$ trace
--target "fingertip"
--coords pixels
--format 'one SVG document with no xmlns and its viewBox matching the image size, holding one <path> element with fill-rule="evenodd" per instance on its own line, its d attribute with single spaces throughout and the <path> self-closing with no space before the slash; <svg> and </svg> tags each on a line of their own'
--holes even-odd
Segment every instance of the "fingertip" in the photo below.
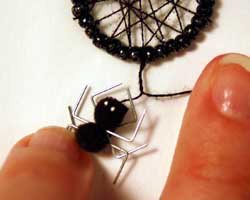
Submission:
<svg viewBox="0 0 250 200">
<path fill-rule="evenodd" d="M 178 142 L 169 177 L 163 193 L 163 199 L 179 200 L 180 199 L 190 200 L 195 199 L 211 199 L 215 200 L 226 199 L 250 199 L 248 186 L 250 183 L 250 178 L 249 173 L 250 169 L 249 164 L 250 154 L 248 150 L 250 143 L 250 136 L 249 131 L 250 125 L 250 108 L 249 104 L 250 100 L 249 90 L 250 80 L 250 75 L 249 71 L 250 65 L 250 58 L 240 54 L 225 54 L 217 57 L 210 62 L 200 76 L 195 86 L 186 110 Z"/>
<path fill-rule="evenodd" d="M 22 139 L 14 146 L 0 172 L 0 199 L 27 199 L 26 196 L 28 193 L 31 199 L 40 199 L 42 194 L 44 200 L 57 199 L 65 200 L 70 199 L 75 200 L 86 199 L 91 188 L 91 184 L 94 170 L 91 156 L 80 149 L 73 136 L 70 132 L 63 128 L 59 127 L 48 127 L 37 130 L 39 131 Z"/>
<path fill-rule="evenodd" d="M 18 141 L 12 148 L 12 149 L 17 148 L 29 147 L 28 146 L 30 141 L 34 134 L 29 134 L 31 135 L 28 135 Z"/>
<path fill-rule="evenodd" d="M 17 142 L 16 143 L 12 148 L 15 148 L 28 147 L 31 139 L 32 139 L 35 134 L 43 133 L 48 132 L 52 132 L 57 134 L 60 133 L 60 134 L 63 133 L 63 134 L 65 133 L 72 136 L 68 130 L 62 127 L 54 126 L 47 126 L 49 127 L 44 127 L 39 129 L 33 133 L 26 136 L 21 139 Z"/>
</svg>

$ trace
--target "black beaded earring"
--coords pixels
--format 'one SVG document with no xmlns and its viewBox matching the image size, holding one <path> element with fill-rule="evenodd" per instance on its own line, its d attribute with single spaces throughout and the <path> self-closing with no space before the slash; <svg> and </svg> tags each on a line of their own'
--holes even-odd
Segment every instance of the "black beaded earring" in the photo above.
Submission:
<svg viewBox="0 0 250 200">
<path fill-rule="evenodd" d="M 96 103 L 94 99 L 96 95 L 92 96 L 92 101 L 95 108 L 94 116 L 95 123 L 80 117 L 78 113 L 81 102 L 85 96 L 87 87 L 86 87 L 73 110 L 69 105 L 69 111 L 72 123 L 68 128 L 75 130 L 76 135 L 76 139 L 81 148 L 89 152 L 98 152 L 104 149 L 108 145 L 110 145 L 114 156 L 120 159 L 124 159 L 114 181 L 116 183 L 127 160 L 129 155 L 138 151 L 146 147 L 146 143 L 130 151 L 111 143 L 111 136 L 117 139 L 132 143 L 137 135 L 145 115 L 145 110 L 138 121 L 132 100 L 137 99 L 144 95 L 151 97 L 168 97 L 186 94 L 190 94 L 190 90 L 175 93 L 159 94 L 152 94 L 144 91 L 143 76 L 143 72 L 147 64 L 168 56 L 188 47 L 202 29 L 211 22 L 210 18 L 212 14 L 215 0 L 191 0 L 187 1 L 181 0 L 80 0 L 71 0 L 73 4 L 72 11 L 74 18 L 85 31 L 88 37 L 92 39 L 94 45 L 119 58 L 136 62 L 140 64 L 139 73 L 139 94 L 132 98 L 128 89 L 128 99 L 120 101 L 111 97 L 107 97 Z M 131 105 L 134 115 L 134 120 L 130 121 L 138 123 L 132 137 L 128 138 L 114 132 L 117 127 L 121 126 L 125 115 L 128 110 L 124 103 L 129 101 Z M 116 86 L 97 94 L 98 95 L 117 87 Z M 82 123 L 81 125 L 76 125 L 76 120 Z M 115 154 L 118 150 L 120 154 Z"/>
<path fill-rule="evenodd" d="M 71 0 L 73 4 L 72 11 L 75 20 L 78 20 L 80 26 L 85 29 L 85 33 L 92 39 L 94 45 L 105 50 L 110 54 L 125 60 L 130 60 L 140 63 L 139 76 L 139 94 L 133 98 L 135 100 L 144 95 L 151 97 L 167 97 L 191 93 L 190 90 L 176 93 L 160 94 L 152 94 L 144 91 L 143 76 L 143 71 L 146 65 L 161 58 L 165 58 L 172 54 L 188 47 L 202 29 L 211 22 L 210 17 L 212 16 L 215 0 L 191 0 L 187 1 L 181 0 L 156 0 L 158 1 L 149 0 Z"/>
</svg>

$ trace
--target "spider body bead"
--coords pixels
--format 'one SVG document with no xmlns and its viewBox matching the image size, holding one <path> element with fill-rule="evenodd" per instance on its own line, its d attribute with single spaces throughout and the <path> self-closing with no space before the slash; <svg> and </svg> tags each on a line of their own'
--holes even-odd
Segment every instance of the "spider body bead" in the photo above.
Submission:
<svg viewBox="0 0 250 200">
<path fill-rule="evenodd" d="M 115 131 L 116 128 L 120 125 L 124 118 L 128 110 L 128 108 L 123 104 L 116 99 L 111 97 L 107 97 L 99 101 L 97 105 L 96 105 L 94 113 L 95 123 L 89 123 L 83 124 L 78 126 L 76 133 L 76 139 L 81 148 L 89 152 L 98 152 L 104 149 L 106 145 L 110 143 L 108 133 L 107 135 L 107 130 L 111 131 Z"/>
<path fill-rule="evenodd" d="M 109 139 L 106 133 L 106 130 L 100 127 L 98 124 L 94 123 L 88 123 L 79 126 L 77 131 L 76 134 L 76 139 L 80 147 L 86 151 L 91 152 L 98 152 L 104 149 L 109 142 Z"/>
</svg>

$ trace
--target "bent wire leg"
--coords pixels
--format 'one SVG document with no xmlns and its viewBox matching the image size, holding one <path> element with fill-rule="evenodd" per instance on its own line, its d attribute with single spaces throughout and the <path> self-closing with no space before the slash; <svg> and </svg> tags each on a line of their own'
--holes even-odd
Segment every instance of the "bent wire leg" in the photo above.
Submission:
<svg viewBox="0 0 250 200">
<path fill-rule="evenodd" d="M 118 87 L 122 85 L 122 83 L 120 83 L 118 84 L 113 86 L 107 89 L 101 91 L 91 96 L 91 100 L 93 104 L 94 108 L 97 104 L 97 101 L 96 103 L 95 98 L 96 97 L 113 89 Z"/>
<path fill-rule="evenodd" d="M 143 149 L 149 145 L 147 144 L 143 144 L 143 145 L 136 147 L 133 149 L 129 151 L 128 150 L 128 154 L 132 154 L 139 151 L 139 150 Z M 116 155 L 114 156 L 118 159 L 119 159 L 123 158 L 127 155 L 123 153 L 124 154 Z"/>
<path fill-rule="evenodd" d="M 129 124 L 137 122 L 138 118 L 137 120 L 137 115 L 133 101 L 131 93 L 129 88 L 127 88 L 127 92 L 129 99 L 129 103 L 130 101 L 131 108 L 133 115 L 133 119 L 132 120 L 127 122 L 121 125 L 123 125 Z"/>
<path fill-rule="evenodd" d="M 73 129 L 75 129 L 75 130 L 79 128 L 76 126 L 75 120 L 72 113 L 72 107 L 70 106 L 68 106 L 69 116 L 70 114 L 71 123 L 72 124 L 68 125 L 66 129 L 70 131 Z"/>
<path fill-rule="evenodd" d="M 118 179 L 119 179 L 119 178 L 124 167 L 128 159 L 128 157 L 129 153 L 125 150 L 115 145 L 111 144 L 111 146 L 113 154 L 115 154 L 114 149 L 120 151 L 124 153 L 125 155 L 122 162 L 120 167 L 114 179 L 113 184 L 116 184 Z"/>
<path fill-rule="evenodd" d="M 146 112 L 146 110 L 144 110 L 143 113 L 140 118 L 138 122 L 134 132 L 131 138 L 127 138 L 116 133 L 111 131 L 107 130 L 107 133 L 117 138 L 127 142 L 133 142 L 135 139 L 138 133 L 140 128 L 145 116 Z"/>
<path fill-rule="evenodd" d="M 80 105 L 81 105 L 81 103 L 85 97 L 86 92 L 88 88 L 88 86 L 85 86 L 85 87 L 78 100 L 73 110 L 72 115 L 73 118 L 78 120 L 84 123 L 88 123 L 90 121 L 86 119 L 79 116 L 78 114 Z"/>
</svg>

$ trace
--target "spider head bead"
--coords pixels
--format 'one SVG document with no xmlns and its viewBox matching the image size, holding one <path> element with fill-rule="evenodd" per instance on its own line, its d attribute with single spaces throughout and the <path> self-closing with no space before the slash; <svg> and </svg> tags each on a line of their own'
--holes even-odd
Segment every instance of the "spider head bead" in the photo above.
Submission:
<svg viewBox="0 0 250 200">
<path fill-rule="evenodd" d="M 98 102 L 97 106 L 96 104 L 94 115 L 96 123 L 103 128 L 107 130 L 113 130 L 119 126 L 123 120 L 128 110 L 128 108 L 122 103 L 116 99 L 112 97 L 106 97 Z"/>
</svg>

